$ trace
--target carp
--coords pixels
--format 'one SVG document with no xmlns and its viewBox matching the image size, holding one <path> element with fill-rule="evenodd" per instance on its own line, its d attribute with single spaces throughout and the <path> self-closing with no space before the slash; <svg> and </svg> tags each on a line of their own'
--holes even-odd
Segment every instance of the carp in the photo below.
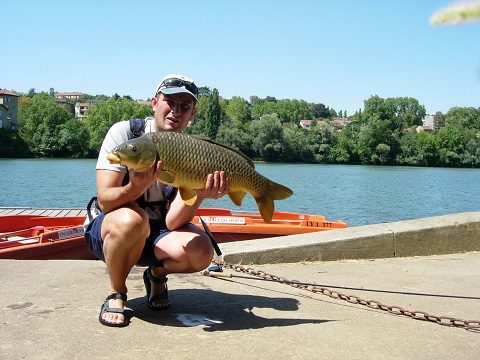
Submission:
<svg viewBox="0 0 480 360">
<path fill-rule="evenodd" d="M 274 208 L 274 200 L 284 199 L 292 195 L 293 191 L 287 187 L 270 180 L 256 171 L 254 164 L 248 157 L 240 152 L 206 138 L 172 132 L 153 132 L 130 140 L 114 148 L 107 157 L 110 163 L 123 165 L 132 170 L 140 172 L 149 170 L 157 160 L 161 160 L 163 165 L 158 180 L 162 183 L 177 187 L 184 203 L 191 206 L 195 203 L 197 196 L 195 189 L 204 189 L 207 175 L 216 171 L 224 171 L 226 176 L 229 180 L 230 189 L 228 195 L 234 204 L 240 206 L 247 192 L 251 194 L 255 200 L 262 218 L 269 223 L 272 219 Z"/>
</svg>

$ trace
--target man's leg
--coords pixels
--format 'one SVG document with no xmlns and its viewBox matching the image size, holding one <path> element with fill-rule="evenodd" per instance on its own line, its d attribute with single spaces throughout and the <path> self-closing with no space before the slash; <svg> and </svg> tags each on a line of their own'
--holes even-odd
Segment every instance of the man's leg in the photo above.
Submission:
<svg viewBox="0 0 480 360">
<path fill-rule="evenodd" d="M 158 278 L 162 278 L 171 273 L 190 273 L 203 270 L 209 266 L 213 257 L 213 248 L 207 235 L 192 224 L 187 225 L 164 236 L 157 243 L 155 247 L 155 257 L 163 262 L 163 267 L 152 267 L 152 275 Z M 152 290 L 151 296 L 164 292 L 167 285 L 151 281 Z M 162 306 L 167 304 L 160 302 L 151 304 L 154 306 Z"/>
<path fill-rule="evenodd" d="M 106 265 L 110 281 L 110 293 L 118 292 L 127 294 L 126 280 L 129 273 L 140 257 L 150 230 L 148 218 L 142 209 L 136 208 L 120 208 L 105 215 L 102 225 L 101 232 L 103 243 L 103 251 Z M 106 312 L 103 316 L 103 319 L 111 323 L 122 323 L 124 320 L 124 314 Z M 113 299 L 109 301 L 109 307 L 116 308 L 124 308 L 124 302 L 120 299 Z"/>
</svg>

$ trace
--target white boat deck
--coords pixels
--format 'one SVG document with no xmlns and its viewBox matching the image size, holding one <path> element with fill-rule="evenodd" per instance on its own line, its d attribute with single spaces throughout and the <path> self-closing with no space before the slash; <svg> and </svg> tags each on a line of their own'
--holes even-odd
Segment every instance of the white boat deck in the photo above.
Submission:
<svg viewBox="0 0 480 360">
<path fill-rule="evenodd" d="M 36 208 L 26 207 L 22 208 L 4 207 L 0 207 L 0 216 L 25 215 L 49 216 L 54 217 L 59 217 L 82 216 L 86 216 L 87 212 L 86 209 L 76 208 L 57 208 L 53 209 L 43 208 Z"/>
</svg>

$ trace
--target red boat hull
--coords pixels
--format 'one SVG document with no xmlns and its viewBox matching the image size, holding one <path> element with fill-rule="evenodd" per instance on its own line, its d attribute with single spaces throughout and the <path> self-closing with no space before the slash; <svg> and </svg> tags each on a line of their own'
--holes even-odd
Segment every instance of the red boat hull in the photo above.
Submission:
<svg viewBox="0 0 480 360">
<path fill-rule="evenodd" d="M 59 259 L 95 259 L 89 250 L 84 239 L 83 230 L 84 216 L 66 217 L 58 217 L 27 215 L 8 215 L 0 217 L 0 259 L 44 260 Z M 349 227 L 346 223 L 339 221 L 327 221 L 322 215 L 310 215 L 286 212 L 275 212 L 271 223 L 265 223 L 259 213 L 233 212 L 227 209 L 207 208 L 200 208 L 192 223 L 203 230 L 200 218 L 207 224 L 218 243 L 258 239 L 280 236 L 314 232 Z"/>
</svg>

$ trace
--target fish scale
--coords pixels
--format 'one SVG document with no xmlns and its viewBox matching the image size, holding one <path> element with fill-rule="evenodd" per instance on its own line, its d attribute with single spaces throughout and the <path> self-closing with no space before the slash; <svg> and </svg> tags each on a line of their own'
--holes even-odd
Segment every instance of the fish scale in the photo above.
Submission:
<svg viewBox="0 0 480 360">
<path fill-rule="evenodd" d="M 187 137 L 187 143 L 184 142 L 186 136 L 178 136 L 181 134 L 168 132 L 152 133 L 152 138 L 156 144 L 159 157 L 162 161 L 164 169 L 169 171 L 175 174 L 175 185 L 184 185 L 193 182 L 200 188 L 204 186 L 207 175 L 217 170 L 221 170 L 225 172 L 231 184 L 231 190 L 236 190 L 240 189 L 244 190 L 251 189 L 252 196 L 264 192 L 268 180 L 256 171 L 247 163 L 243 157 L 235 152 L 221 146 L 216 146 L 208 141 L 201 138 L 191 137 Z M 175 149 L 184 149 L 188 153 L 189 161 L 183 161 L 184 157 L 175 153 Z M 237 172 L 235 169 L 242 170 Z"/>
</svg>

